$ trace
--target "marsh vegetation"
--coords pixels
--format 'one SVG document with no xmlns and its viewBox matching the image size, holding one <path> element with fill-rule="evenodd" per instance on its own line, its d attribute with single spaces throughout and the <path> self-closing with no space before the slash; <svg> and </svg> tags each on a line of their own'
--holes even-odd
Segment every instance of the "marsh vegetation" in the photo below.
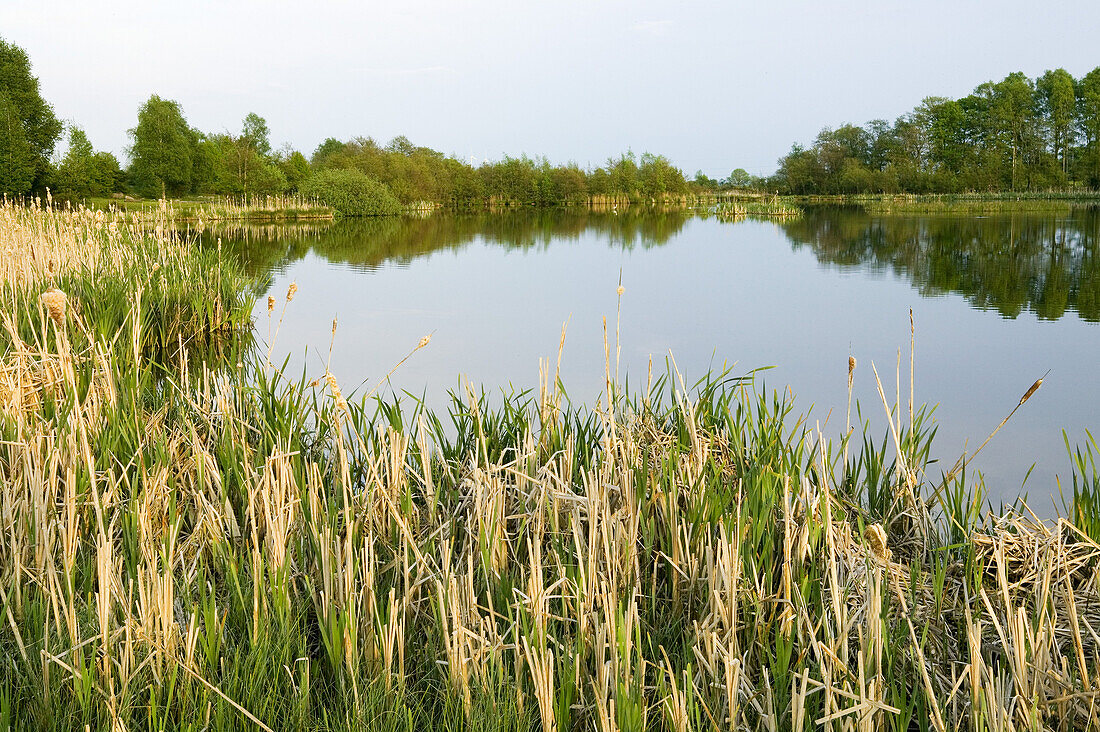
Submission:
<svg viewBox="0 0 1100 732">
<path fill-rule="evenodd" d="M 560 386 L 560 356 L 543 362 L 540 389 L 496 403 L 473 385 L 457 391 L 446 410 L 385 398 L 373 387 L 356 396 L 327 367 L 315 378 L 291 376 L 262 349 L 237 349 L 247 283 L 234 261 L 162 226 L 120 223 L 104 212 L 26 209 L 3 207 L 5 335 L 0 372 L 0 510 L 8 537 L 0 549 L 0 720 L 12 728 L 338 729 L 795 729 L 822 725 L 845 729 L 979 729 L 1084 728 L 1096 722 L 1091 698 L 1097 673 L 1097 543 L 1095 442 L 1080 448 L 1064 519 L 1041 522 L 1019 505 L 992 514 L 965 475 L 970 455 L 945 472 L 928 465 L 935 426 L 926 410 L 853 359 L 848 376 L 874 378 L 890 428 L 882 442 L 857 420 L 836 440 L 799 419 L 788 396 L 765 389 L 755 372 L 715 373 L 689 384 L 673 367 L 628 390 L 618 379 L 616 329 L 609 329 L 603 395 L 589 406 L 574 404 Z M 277 334 L 283 317 L 307 296 L 295 286 L 267 301 L 256 331 Z M 208 345 L 218 339 L 232 358 L 203 357 L 165 344 Z M 432 344 L 413 335 L 407 349 L 415 360 Z"/>
</svg>

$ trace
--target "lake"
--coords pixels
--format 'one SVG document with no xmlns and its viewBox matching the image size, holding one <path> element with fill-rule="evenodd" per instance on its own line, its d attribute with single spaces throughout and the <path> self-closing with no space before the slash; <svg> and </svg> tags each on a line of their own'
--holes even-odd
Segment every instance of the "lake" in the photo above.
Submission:
<svg viewBox="0 0 1100 732">
<path fill-rule="evenodd" d="M 833 438 L 844 433 L 849 354 L 857 359 L 854 396 L 876 435 L 885 435 L 886 422 L 871 367 L 875 363 L 891 404 L 896 399 L 900 350 L 902 405 L 908 397 L 911 308 L 915 325 L 915 401 L 937 405 L 934 450 L 946 471 L 965 448 L 977 448 L 1035 380 L 1047 373 L 1043 386 L 974 461 L 993 499 L 1010 501 L 1025 490 L 1034 509 L 1050 515 L 1059 484 L 1071 475 L 1062 430 L 1075 445 L 1100 424 L 1100 394 L 1095 381 L 1100 357 L 1100 211 L 1070 207 L 1061 213 L 972 216 L 871 216 L 859 209 L 812 208 L 803 219 L 788 221 L 722 221 L 710 216 L 632 208 L 621 212 L 562 209 L 243 228 L 219 234 L 262 282 L 255 312 L 257 338 L 266 343 L 270 329 L 265 300 L 270 291 L 281 303 L 291 281 L 299 286 L 272 347 L 277 361 L 289 357 L 292 371 L 317 379 L 328 363 L 346 391 L 368 392 L 428 333 L 432 342 L 397 370 L 380 393 L 411 391 L 438 408 L 463 377 L 490 391 L 537 389 L 540 358 L 556 360 L 562 325 L 569 322 L 560 375 L 573 401 L 594 404 L 604 387 L 604 318 L 615 372 L 618 334 L 618 371 L 634 388 L 644 388 L 651 358 L 654 372 L 663 373 L 670 353 L 689 384 L 710 370 L 731 368 L 734 375 L 773 365 L 757 377 L 757 389 L 792 389 L 796 407 Z M 332 318 L 340 320 L 330 356 Z"/>
</svg>

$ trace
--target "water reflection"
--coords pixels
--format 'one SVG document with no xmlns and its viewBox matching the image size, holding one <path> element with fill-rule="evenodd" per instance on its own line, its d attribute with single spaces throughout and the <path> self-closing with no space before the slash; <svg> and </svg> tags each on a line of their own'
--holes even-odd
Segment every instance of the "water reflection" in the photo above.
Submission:
<svg viewBox="0 0 1100 732">
<path fill-rule="evenodd" d="M 1100 208 L 1080 208 L 1067 215 L 1022 215 L 983 217 L 938 217 L 870 216 L 859 209 L 811 209 L 803 219 L 782 223 L 783 230 L 796 249 L 808 246 L 820 262 L 847 267 L 888 269 L 908 279 L 925 297 L 949 293 L 961 293 L 975 307 L 994 310 L 1010 319 L 1027 310 L 1044 319 L 1058 319 L 1070 311 L 1091 322 L 1100 318 Z"/>
<path fill-rule="evenodd" d="M 457 215 L 347 220 L 321 224 L 255 226 L 235 226 L 207 233 L 207 241 L 215 235 L 224 239 L 245 264 L 250 273 L 265 278 L 312 252 L 333 263 L 343 264 L 355 269 L 371 271 L 387 264 L 406 265 L 417 258 L 442 250 L 459 249 L 477 240 L 511 249 L 524 250 L 544 249 L 552 244 L 577 240 L 583 235 L 596 235 L 611 246 L 627 250 L 664 245 L 680 232 L 694 214 L 685 210 L 653 212 L 638 208 L 617 212 L 570 208 L 559 210 L 525 210 Z"/>
<path fill-rule="evenodd" d="M 804 218 L 778 224 L 795 249 L 810 248 L 819 262 L 840 267 L 891 271 L 911 282 L 924 297 L 958 292 L 974 307 L 993 310 L 1010 319 L 1027 310 L 1044 319 L 1058 319 L 1070 311 L 1089 321 L 1100 321 L 1100 209 L 1080 208 L 1067 215 L 1022 215 L 986 217 L 872 216 L 859 209 L 824 208 L 810 209 Z M 662 246 L 679 234 L 694 214 L 686 211 L 655 212 L 632 208 L 619 213 L 568 209 L 349 221 L 321 224 L 235 227 L 217 232 L 241 258 L 264 290 L 271 276 L 312 252 L 330 262 L 369 272 L 387 264 L 403 266 L 420 257 L 442 250 L 458 250 L 476 240 L 510 249 L 537 250 L 590 235 L 623 250 Z"/>
</svg>

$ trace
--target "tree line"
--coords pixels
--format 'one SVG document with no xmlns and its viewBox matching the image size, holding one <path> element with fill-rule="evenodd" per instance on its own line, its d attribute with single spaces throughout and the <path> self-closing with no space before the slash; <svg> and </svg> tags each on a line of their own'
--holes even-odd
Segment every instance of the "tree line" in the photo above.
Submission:
<svg viewBox="0 0 1100 732">
<path fill-rule="evenodd" d="M 777 173 L 766 182 L 769 188 L 788 194 L 933 193 L 1026 191 L 1100 187 L 1100 66 L 1078 80 L 1064 69 L 1049 70 L 1034 80 L 1018 71 L 997 82 L 985 82 L 964 98 L 926 97 L 915 109 L 897 118 L 893 124 L 879 118 L 861 126 L 850 124 L 823 129 L 809 148 L 796 144 L 779 162 Z"/>
<path fill-rule="evenodd" d="M 77 199 L 127 193 L 149 198 L 203 195 L 256 196 L 299 193 L 315 178 L 313 190 L 368 179 L 383 185 L 401 205 L 438 204 L 458 206 L 489 204 L 550 205 L 599 201 L 613 203 L 680 197 L 700 189 L 699 180 L 691 181 L 663 155 L 625 153 L 589 170 L 574 163 L 554 165 L 545 158 L 509 157 L 476 165 L 398 137 L 383 146 L 367 136 L 345 141 L 326 139 L 309 157 L 289 146 L 274 151 L 267 122 L 257 114 L 246 115 L 238 132 L 205 133 L 189 125 L 179 102 L 153 95 L 139 108 L 136 124 L 130 131 L 129 164 L 124 168 L 113 154 L 94 150 L 84 131 L 74 124 L 63 125 L 41 95 L 25 51 L 0 39 L 0 192 L 14 197 L 51 191 L 55 198 Z M 64 156 L 53 156 L 56 145 L 65 136 L 68 143 Z"/>
<path fill-rule="evenodd" d="M 0 194 L 20 196 L 52 190 L 54 197 L 75 200 L 127 193 L 149 198 L 218 195 L 240 197 L 338 190 L 343 198 L 362 199 L 364 191 L 381 190 L 400 206 L 447 205 L 456 207 L 501 204 L 544 206 L 577 203 L 620 203 L 676 199 L 689 195 L 739 189 L 765 190 L 797 195 L 988 192 L 1100 187 L 1100 67 L 1077 79 L 1063 69 L 1048 71 L 1034 80 L 1017 71 L 999 82 L 986 82 L 962 99 L 930 97 L 892 123 L 883 120 L 822 130 L 810 147 L 794 145 L 771 177 L 756 177 L 739 168 L 724 179 L 713 179 L 698 171 L 691 180 L 664 155 L 625 153 L 589 168 L 524 155 L 476 164 L 413 143 L 401 135 L 383 145 L 368 137 L 326 140 L 309 156 L 289 146 L 274 151 L 266 121 L 254 112 L 245 117 L 238 132 L 207 133 L 190 126 L 179 103 L 153 94 L 139 109 L 125 168 L 110 152 L 96 151 L 81 128 L 59 121 L 41 95 L 25 51 L 0 39 Z M 63 136 L 68 142 L 64 156 L 53 155 Z M 390 208 L 375 201 L 368 208 Z"/>
</svg>

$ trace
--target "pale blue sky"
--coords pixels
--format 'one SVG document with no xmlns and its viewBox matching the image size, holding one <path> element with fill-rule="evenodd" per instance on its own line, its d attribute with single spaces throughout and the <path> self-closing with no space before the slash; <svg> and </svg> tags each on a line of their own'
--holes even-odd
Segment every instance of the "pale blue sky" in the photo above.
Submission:
<svg viewBox="0 0 1100 732">
<path fill-rule="evenodd" d="M 83 125 L 95 146 L 122 154 L 139 105 L 152 93 L 180 101 L 191 124 L 205 131 L 235 130 L 250 110 L 267 118 L 276 147 L 287 141 L 308 154 L 326 137 L 372 136 L 382 142 L 403 133 L 414 142 L 476 160 L 524 153 L 593 166 L 625 149 L 665 153 L 690 175 L 698 168 L 720 178 L 737 166 L 768 174 L 794 141 L 808 142 L 824 126 L 881 117 L 892 120 L 928 95 L 962 96 L 979 83 L 1019 70 L 1033 77 L 1059 65 L 1078 77 L 1100 64 L 1100 2 L 1079 2 L 745 2 L 495 1 L 319 2 L 90 2 L 6 0 L 0 5 L 0 36 L 26 49 L 57 116 Z"/>
</svg>

